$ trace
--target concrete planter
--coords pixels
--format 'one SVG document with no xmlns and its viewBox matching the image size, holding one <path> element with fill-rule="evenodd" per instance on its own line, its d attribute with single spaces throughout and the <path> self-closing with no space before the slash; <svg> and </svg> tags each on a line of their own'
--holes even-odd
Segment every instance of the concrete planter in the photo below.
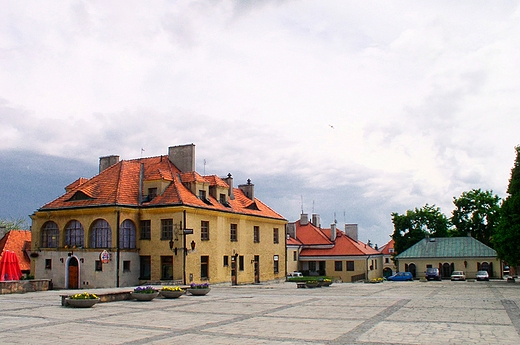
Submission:
<svg viewBox="0 0 520 345">
<path fill-rule="evenodd" d="M 150 301 L 156 298 L 159 294 L 158 290 L 157 292 L 151 293 L 138 293 L 132 292 L 132 296 L 135 300 L 140 301 Z"/>
<path fill-rule="evenodd" d="M 187 290 L 191 295 L 196 296 L 202 296 L 207 294 L 212 289 L 210 288 L 198 288 L 193 289 L 189 288 Z"/>
<path fill-rule="evenodd" d="M 160 295 L 165 298 L 170 299 L 178 298 L 184 294 L 186 292 L 184 291 L 160 291 Z"/>
<path fill-rule="evenodd" d="M 100 301 L 100 299 L 99 298 L 95 299 L 76 299 L 66 298 L 66 305 L 71 307 L 78 308 L 88 308 L 92 307 Z"/>
</svg>

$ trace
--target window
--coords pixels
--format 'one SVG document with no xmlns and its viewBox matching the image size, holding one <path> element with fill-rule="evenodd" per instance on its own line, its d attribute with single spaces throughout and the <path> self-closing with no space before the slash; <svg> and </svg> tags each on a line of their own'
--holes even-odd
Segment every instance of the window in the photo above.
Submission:
<svg viewBox="0 0 520 345">
<path fill-rule="evenodd" d="M 293 261 L 297 261 L 297 251 L 293 251 Z"/>
<path fill-rule="evenodd" d="M 47 269 L 51 270 L 52 268 L 52 259 L 45 259 L 45 269 Z"/>
<path fill-rule="evenodd" d="M 274 263 L 274 274 L 278 274 L 279 272 L 279 259 L 278 255 L 274 255 L 273 259 Z"/>
<path fill-rule="evenodd" d="M 244 257 L 245 256 L 241 255 L 239 257 L 239 271 L 244 271 Z"/>
<path fill-rule="evenodd" d="M 309 270 L 313 272 L 317 271 L 316 270 L 316 262 L 314 261 L 309 261 Z"/>
<path fill-rule="evenodd" d="M 219 202 L 222 204 L 226 204 L 226 195 L 221 193 L 220 195 L 219 193 Z"/>
<path fill-rule="evenodd" d="M 122 249 L 136 249 L 136 229 L 134 224 L 131 220 L 127 219 L 121 224 L 120 228 L 119 247 Z"/>
<path fill-rule="evenodd" d="M 229 256 L 223 256 L 223 266 L 226 267 L 229 265 Z"/>
<path fill-rule="evenodd" d="M 95 263 L 95 271 L 102 271 L 102 264 L 101 260 L 96 260 Z"/>
<path fill-rule="evenodd" d="M 199 199 L 204 200 L 206 200 L 206 191 L 204 190 L 199 190 Z"/>
<path fill-rule="evenodd" d="M 209 221 L 201 221 L 201 240 L 209 240 Z"/>
<path fill-rule="evenodd" d="M 279 230 L 278 228 L 274 228 L 273 231 L 273 242 L 274 244 L 278 244 L 279 242 Z"/>
<path fill-rule="evenodd" d="M 132 263 L 128 260 L 124 260 L 126 261 L 123 261 L 123 272 L 130 272 L 130 267 L 131 267 L 130 263 Z"/>
<path fill-rule="evenodd" d="M 389 248 L 389 253 L 394 253 L 394 248 Z"/>
<path fill-rule="evenodd" d="M 385 258 L 385 264 L 389 264 L 389 258 Z"/>
<path fill-rule="evenodd" d="M 161 219 L 161 240 L 169 240 L 173 239 L 173 219 Z"/>
<path fill-rule="evenodd" d="M 230 241 L 235 242 L 237 241 L 237 224 L 231 224 L 230 227 Z"/>
<path fill-rule="evenodd" d="M 342 271 L 343 269 L 343 264 L 342 266 L 343 262 L 341 261 L 335 261 L 335 271 Z"/>
<path fill-rule="evenodd" d="M 354 261 L 346 261 L 346 270 L 349 271 L 354 271 Z"/>
<path fill-rule="evenodd" d="M 110 248 L 112 245 L 112 237 L 111 228 L 107 221 L 103 219 L 97 219 L 93 224 L 91 229 L 90 240 L 90 248 Z"/>
<path fill-rule="evenodd" d="M 57 248 L 59 244 L 59 230 L 57 224 L 51 221 L 47 221 L 42 228 L 42 247 L 47 248 Z"/>
<path fill-rule="evenodd" d="M 139 279 L 142 280 L 146 280 L 151 279 L 151 256 L 140 256 L 140 275 Z"/>
<path fill-rule="evenodd" d="M 201 271 L 201 279 L 209 279 L 209 256 L 201 256 L 201 267 L 200 265 Z"/>
<path fill-rule="evenodd" d="M 150 240 L 151 238 L 151 220 L 141 220 L 140 223 L 140 239 L 143 240 Z"/>
<path fill-rule="evenodd" d="M 161 256 L 161 279 L 164 280 L 172 280 L 173 278 L 173 256 Z"/>
<path fill-rule="evenodd" d="M 260 231 L 259 226 L 254 226 L 254 243 L 259 243 L 260 241 Z"/>
<path fill-rule="evenodd" d="M 156 197 L 157 195 L 157 188 L 148 188 L 148 201 L 150 201 Z"/>
<path fill-rule="evenodd" d="M 84 245 L 84 230 L 82 224 L 76 220 L 71 220 L 67 225 L 65 231 L 65 245 L 72 247 L 72 246 L 83 247 Z"/>
</svg>

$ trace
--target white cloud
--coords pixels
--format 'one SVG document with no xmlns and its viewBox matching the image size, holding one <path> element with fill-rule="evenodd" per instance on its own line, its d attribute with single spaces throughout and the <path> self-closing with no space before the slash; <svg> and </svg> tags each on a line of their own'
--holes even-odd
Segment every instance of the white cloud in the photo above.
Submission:
<svg viewBox="0 0 520 345">
<path fill-rule="evenodd" d="M 472 188 L 492 189 L 504 196 L 518 138 L 519 88 L 519 8 L 516 3 L 454 2 L 416 3 L 277 1 L 222 1 L 85 2 L 81 1 L 50 3 L 9 1 L 0 13 L 0 110 L 1 150 L 28 150 L 92 162 L 107 154 L 119 154 L 124 158 L 138 157 L 143 146 L 147 155 L 165 154 L 167 146 L 195 142 L 199 161 L 206 159 L 206 171 L 222 175 L 230 171 L 283 185 L 284 196 L 277 196 L 275 187 L 267 197 L 289 213 L 284 216 L 297 219 L 302 191 L 331 204 L 322 208 L 330 215 L 348 206 L 368 225 L 359 224 L 373 239 L 387 237 L 380 231 L 392 232 L 389 213 L 434 203 L 450 214 L 452 197 Z M 325 198 L 322 193 L 343 193 Z"/>
</svg>

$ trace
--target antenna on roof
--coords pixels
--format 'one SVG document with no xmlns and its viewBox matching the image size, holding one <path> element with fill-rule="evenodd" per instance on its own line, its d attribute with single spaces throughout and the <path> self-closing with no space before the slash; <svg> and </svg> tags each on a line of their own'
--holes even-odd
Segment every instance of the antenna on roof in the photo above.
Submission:
<svg viewBox="0 0 520 345">
<path fill-rule="evenodd" d="M 303 201 L 303 195 L 301 195 L 301 214 L 305 213 L 304 212 Z"/>
<path fill-rule="evenodd" d="M 344 209 L 343 213 L 344 219 L 344 223 L 346 223 L 346 212 Z"/>
<path fill-rule="evenodd" d="M 334 214 L 334 224 L 337 224 L 336 213 L 335 211 Z"/>
<path fill-rule="evenodd" d="M 312 204 L 312 212 L 314 215 L 315 211 L 315 206 L 314 208 L 315 203 L 313 199 Z"/>
<path fill-rule="evenodd" d="M 203 170 L 203 174 L 206 175 L 205 171 L 206 163 L 206 159 L 204 159 L 203 162 L 203 166 L 204 166 Z"/>
<path fill-rule="evenodd" d="M 145 150 L 144 148 L 141 148 L 140 152 L 140 156 L 142 159 L 143 153 Z"/>
</svg>

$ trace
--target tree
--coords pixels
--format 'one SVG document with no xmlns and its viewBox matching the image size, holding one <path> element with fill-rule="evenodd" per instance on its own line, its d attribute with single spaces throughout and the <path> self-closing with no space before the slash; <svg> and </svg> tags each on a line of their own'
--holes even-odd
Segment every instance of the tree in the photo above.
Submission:
<svg viewBox="0 0 520 345">
<path fill-rule="evenodd" d="M 395 242 L 394 248 L 397 253 L 401 253 L 427 236 L 436 237 L 445 237 L 448 235 L 449 221 L 445 215 L 441 212 L 439 208 L 434 205 L 431 206 L 427 204 L 419 209 L 409 210 L 404 214 L 392 213 L 392 221 L 394 225 L 394 232 L 392 236 Z"/>
<path fill-rule="evenodd" d="M 495 250 L 500 258 L 512 266 L 518 266 L 520 263 L 520 179 L 520 146 L 516 146 L 516 159 L 511 174 L 507 191 L 508 195 L 502 204 L 500 211 L 500 218 L 493 241 Z"/>
<path fill-rule="evenodd" d="M 28 229 L 29 227 L 28 223 L 25 219 L 21 218 L 19 219 L 0 219 L 0 227 L 5 227 L 7 231 L 14 230 L 21 230 Z"/>
<path fill-rule="evenodd" d="M 480 189 L 474 189 L 470 191 L 463 192 L 459 198 L 454 198 L 453 202 L 456 208 L 452 213 L 451 222 L 454 228 L 450 235 L 455 236 L 466 236 L 469 234 L 474 238 L 493 248 L 492 239 L 500 218 L 500 197 L 493 195 L 492 191 L 483 191 Z"/>
</svg>

